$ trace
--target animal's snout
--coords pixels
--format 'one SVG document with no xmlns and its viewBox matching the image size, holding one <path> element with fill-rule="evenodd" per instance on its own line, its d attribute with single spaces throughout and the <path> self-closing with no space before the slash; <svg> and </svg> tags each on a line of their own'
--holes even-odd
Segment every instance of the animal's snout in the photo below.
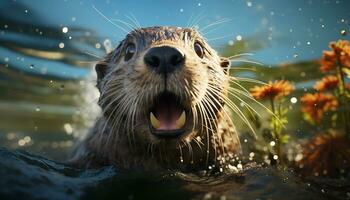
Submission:
<svg viewBox="0 0 350 200">
<path fill-rule="evenodd" d="M 148 67 L 149 67 L 154 70 L 158 73 L 165 74 L 171 73 L 182 66 L 185 60 L 185 56 L 181 51 L 176 48 L 168 46 L 163 46 L 159 47 L 154 47 L 148 50 L 148 51 L 144 57 L 144 61 Z"/>
</svg>

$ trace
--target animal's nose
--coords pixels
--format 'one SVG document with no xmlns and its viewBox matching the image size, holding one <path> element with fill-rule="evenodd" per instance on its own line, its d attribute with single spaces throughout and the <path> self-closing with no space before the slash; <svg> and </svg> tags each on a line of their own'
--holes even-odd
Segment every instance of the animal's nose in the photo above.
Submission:
<svg viewBox="0 0 350 200">
<path fill-rule="evenodd" d="M 148 51 L 144 57 L 144 60 L 147 66 L 159 73 L 165 74 L 170 73 L 177 69 L 181 67 L 184 62 L 185 58 L 184 54 L 177 49 L 173 47 L 167 46 L 163 46 L 159 47 L 154 47 L 148 50 Z"/>
</svg>

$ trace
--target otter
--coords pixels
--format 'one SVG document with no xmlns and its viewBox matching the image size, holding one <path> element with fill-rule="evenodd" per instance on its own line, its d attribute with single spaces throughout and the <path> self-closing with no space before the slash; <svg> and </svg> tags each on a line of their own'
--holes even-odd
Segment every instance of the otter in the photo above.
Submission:
<svg viewBox="0 0 350 200">
<path fill-rule="evenodd" d="M 186 171 L 204 170 L 211 166 L 219 164 L 229 157 L 231 158 L 240 153 L 240 143 L 228 110 L 225 105 L 228 101 L 229 75 L 230 62 L 228 58 L 221 57 L 208 44 L 196 29 L 164 26 L 134 29 L 119 44 L 115 50 L 107 54 L 95 67 L 97 75 L 97 85 L 100 95 L 98 103 L 102 110 L 102 114 L 85 139 L 80 142 L 75 150 L 72 162 L 81 167 L 95 167 L 111 164 L 124 169 L 140 169 L 144 170 L 171 169 Z"/>
</svg>

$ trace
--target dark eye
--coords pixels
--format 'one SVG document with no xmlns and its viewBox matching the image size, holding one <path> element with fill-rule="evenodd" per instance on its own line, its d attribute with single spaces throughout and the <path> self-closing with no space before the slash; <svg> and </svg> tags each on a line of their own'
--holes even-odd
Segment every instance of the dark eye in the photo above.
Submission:
<svg viewBox="0 0 350 200">
<path fill-rule="evenodd" d="M 204 55 L 204 51 L 202 46 L 199 42 L 195 42 L 194 45 L 194 49 L 197 55 L 201 58 L 203 58 Z"/>
<path fill-rule="evenodd" d="M 124 59 L 126 61 L 130 60 L 132 58 L 136 51 L 136 48 L 134 44 L 132 43 L 128 44 L 128 45 L 125 50 L 125 54 Z"/>
</svg>

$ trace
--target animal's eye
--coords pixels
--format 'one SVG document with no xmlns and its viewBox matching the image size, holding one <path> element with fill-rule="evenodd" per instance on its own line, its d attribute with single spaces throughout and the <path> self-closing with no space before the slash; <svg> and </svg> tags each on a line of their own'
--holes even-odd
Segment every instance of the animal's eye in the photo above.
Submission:
<svg viewBox="0 0 350 200">
<path fill-rule="evenodd" d="M 133 43 L 129 43 L 131 44 L 128 44 L 125 50 L 125 54 L 124 59 L 126 61 L 130 60 L 132 58 L 136 51 L 136 48 L 134 44 Z"/>
<path fill-rule="evenodd" d="M 199 42 L 195 42 L 194 45 L 194 49 L 197 55 L 201 58 L 203 58 L 204 55 L 204 51 L 202 46 Z"/>
</svg>

